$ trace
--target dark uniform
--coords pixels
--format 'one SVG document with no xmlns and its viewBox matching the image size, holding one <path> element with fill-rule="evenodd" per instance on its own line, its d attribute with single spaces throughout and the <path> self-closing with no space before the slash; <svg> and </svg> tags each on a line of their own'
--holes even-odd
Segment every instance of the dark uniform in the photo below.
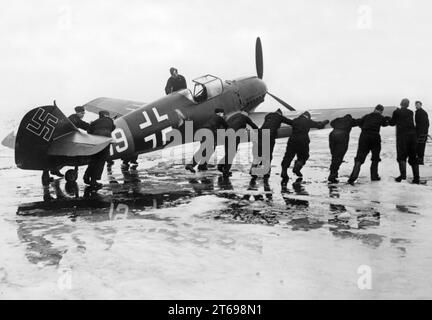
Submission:
<svg viewBox="0 0 432 320">
<path fill-rule="evenodd" d="M 178 91 L 182 89 L 186 89 L 187 87 L 186 81 L 184 77 L 181 75 L 177 75 L 177 77 L 175 77 L 171 76 L 168 80 L 165 89 L 166 94 L 169 94 L 173 92 Z"/>
<path fill-rule="evenodd" d="M 415 115 L 415 119 L 417 138 L 417 148 L 416 152 L 417 152 L 418 163 L 422 165 L 424 164 L 424 156 L 425 148 L 428 137 L 429 121 L 427 112 L 423 109 L 421 108 L 416 110 Z"/>
<path fill-rule="evenodd" d="M 340 117 L 335 119 L 330 122 L 330 124 L 333 128 L 329 136 L 329 144 L 330 150 L 332 157 L 330 168 L 330 174 L 328 180 L 332 182 L 337 182 L 336 178 L 338 178 L 338 171 L 343 161 L 345 155 L 348 149 L 350 134 L 352 127 L 359 125 L 361 119 L 353 119 L 351 115 L 345 115 L 344 117 Z"/>
<path fill-rule="evenodd" d="M 76 114 L 73 114 L 68 117 L 68 118 L 76 127 L 87 131 L 89 128 L 90 124 L 84 121 Z"/>
<path fill-rule="evenodd" d="M 380 157 L 381 145 L 380 128 L 389 125 L 389 117 L 384 117 L 381 113 L 384 108 L 380 105 L 376 107 L 375 111 L 362 117 L 359 122 L 359 126 L 362 130 L 359 139 L 358 147 L 353 170 L 347 183 L 353 184 L 359 175 L 361 166 L 364 162 L 369 152 L 372 152 L 370 170 L 371 176 L 371 180 L 375 181 L 380 180 L 378 173 L 378 163 L 381 161 Z"/>
<path fill-rule="evenodd" d="M 227 129 L 228 125 L 224 118 L 215 113 L 215 114 L 211 115 L 210 117 L 203 126 L 203 129 L 209 129 L 213 134 L 214 140 L 213 138 L 214 143 L 213 152 L 207 155 L 207 148 L 204 149 L 204 152 L 202 152 L 202 156 L 205 158 L 201 161 L 198 167 L 199 170 L 207 170 L 207 163 L 214 151 L 217 145 L 217 129 Z M 194 155 L 193 159 L 193 163 L 186 165 L 186 169 L 193 172 L 196 170 L 192 169 L 198 164 L 196 160 L 201 158 L 201 149 L 200 147 Z M 206 138 L 204 135 L 201 140 L 201 144 L 205 142 Z M 218 108 L 214 111 L 218 112 Z"/>
<path fill-rule="evenodd" d="M 262 151 L 263 137 L 262 131 L 265 129 L 270 131 L 270 151 L 269 158 L 264 160 L 268 168 L 268 172 L 264 175 L 264 179 L 268 179 L 270 175 L 271 167 L 271 163 L 273 156 L 273 152 L 277 135 L 278 130 L 281 126 L 282 122 L 288 125 L 292 124 L 293 120 L 284 117 L 281 113 L 277 112 L 273 112 L 266 115 L 263 124 L 258 132 L 257 151 L 259 157 L 263 157 Z M 252 167 L 256 167 L 260 164 L 254 160 Z M 252 175 L 252 169 L 251 172 L 252 178 L 256 178 L 256 176 Z"/>
<path fill-rule="evenodd" d="M 92 157 L 91 161 L 84 175 L 84 182 L 90 184 L 96 184 L 96 181 L 101 179 L 102 174 L 104 167 L 105 162 L 109 155 L 109 145 L 106 148 L 98 153 Z M 100 111 L 100 118 L 92 122 L 89 127 L 88 132 L 90 134 L 98 135 L 107 137 L 111 137 L 111 133 L 115 128 L 113 120 L 107 116 L 101 115 Z"/>
<path fill-rule="evenodd" d="M 288 179 L 287 170 L 295 156 L 297 155 L 297 159 L 294 164 L 293 171 L 297 176 L 302 177 L 301 169 L 309 158 L 309 146 L 310 140 L 308 134 L 311 128 L 323 129 L 328 122 L 328 120 L 317 122 L 310 119 L 310 114 L 306 112 L 300 116 L 292 120 L 292 133 L 287 143 L 286 150 L 282 163 L 282 173 L 281 171 L 282 182 L 285 183 Z"/>
<path fill-rule="evenodd" d="M 247 116 L 241 113 L 237 113 L 230 117 L 227 121 L 228 128 L 232 129 L 236 132 L 241 129 L 245 129 L 248 124 L 253 129 L 258 129 L 258 126 Z M 230 171 L 232 164 L 234 158 L 238 149 L 238 146 L 240 142 L 240 137 L 236 136 L 235 153 L 234 151 L 231 155 L 228 151 L 229 147 L 229 142 L 227 138 L 224 145 L 225 149 L 225 154 L 223 158 L 220 162 L 218 166 L 218 170 L 224 173 L 224 175 L 228 175 Z"/>
<path fill-rule="evenodd" d="M 86 130 L 89 128 L 89 124 L 81 119 L 78 114 L 79 113 L 83 113 L 84 115 L 85 109 L 81 106 L 76 106 L 75 109 L 76 113 L 69 116 L 68 119 L 78 128 L 82 128 L 80 129 Z M 51 174 L 56 175 L 60 177 L 64 177 L 64 175 L 58 170 L 60 169 L 55 169 L 50 171 Z M 44 180 L 45 180 L 49 179 L 49 175 L 47 171 L 44 174 Z"/>
<path fill-rule="evenodd" d="M 406 161 L 408 157 L 408 162 L 412 167 L 414 178 L 414 182 L 418 183 L 419 178 L 417 154 L 417 135 L 414 123 L 414 113 L 410 110 L 406 106 L 395 110 L 390 121 L 390 125 L 396 126 L 396 138 L 397 160 L 399 164 L 400 176 L 395 180 L 399 182 L 406 179 Z"/>
</svg>

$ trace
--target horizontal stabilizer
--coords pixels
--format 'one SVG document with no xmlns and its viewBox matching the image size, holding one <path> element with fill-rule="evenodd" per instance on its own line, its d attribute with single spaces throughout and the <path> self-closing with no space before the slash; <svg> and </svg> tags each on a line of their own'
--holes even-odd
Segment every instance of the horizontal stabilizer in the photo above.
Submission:
<svg viewBox="0 0 432 320">
<path fill-rule="evenodd" d="M 108 111 L 112 117 L 117 116 L 122 116 L 141 107 L 145 105 L 145 103 L 135 101 L 119 99 L 101 97 L 93 100 L 84 105 L 84 108 L 90 112 L 97 113 L 102 110 Z"/>
<path fill-rule="evenodd" d="M 13 131 L 12 131 L 2 140 L 1 144 L 6 147 L 13 149 L 15 148 L 15 141 L 16 137 Z"/>
<path fill-rule="evenodd" d="M 75 131 L 63 136 L 58 139 L 53 141 L 49 147 L 47 153 L 52 156 L 65 156 L 69 157 L 84 156 L 90 156 L 95 154 L 101 151 L 110 144 L 112 139 L 108 137 L 92 135 L 78 131 Z"/>
</svg>

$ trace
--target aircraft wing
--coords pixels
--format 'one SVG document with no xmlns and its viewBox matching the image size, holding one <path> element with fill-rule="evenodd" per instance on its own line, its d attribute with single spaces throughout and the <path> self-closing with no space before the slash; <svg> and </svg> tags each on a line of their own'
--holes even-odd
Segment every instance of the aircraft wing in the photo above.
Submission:
<svg viewBox="0 0 432 320">
<path fill-rule="evenodd" d="M 53 156 L 66 156 L 70 157 L 81 156 L 88 156 L 93 155 L 101 151 L 110 144 L 112 139 L 109 137 L 98 136 L 80 132 L 81 131 L 75 131 L 67 134 L 53 141 L 49 147 L 47 153 Z"/>
<path fill-rule="evenodd" d="M 351 114 L 354 119 L 360 118 L 369 113 L 373 112 L 374 107 L 370 108 L 344 108 L 322 109 L 313 109 L 309 110 L 312 120 L 318 121 L 322 121 L 327 120 L 331 121 L 336 118 L 341 117 L 347 114 Z M 269 113 L 266 112 L 254 112 L 249 114 L 249 116 L 254 123 L 261 127 L 264 121 L 265 116 Z M 287 125 L 282 125 L 278 132 L 278 138 L 290 137 L 292 130 L 291 126 Z M 287 112 L 282 115 L 290 119 L 294 119 L 304 112 L 305 111 L 299 111 Z M 388 106 L 384 108 L 383 116 L 391 116 L 396 107 Z M 326 128 L 330 128 L 330 124 L 326 124 Z"/>
<path fill-rule="evenodd" d="M 93 100 L 82 106 L 87 110 L 94 113 L 98 113 L 99 111 L 104 110 L 109 111 L 111 116 L 122 116 L 141 107 L 145 105 L 146 103 L 128 100 L 119 99 L 102 97 Z"/>
</svg>

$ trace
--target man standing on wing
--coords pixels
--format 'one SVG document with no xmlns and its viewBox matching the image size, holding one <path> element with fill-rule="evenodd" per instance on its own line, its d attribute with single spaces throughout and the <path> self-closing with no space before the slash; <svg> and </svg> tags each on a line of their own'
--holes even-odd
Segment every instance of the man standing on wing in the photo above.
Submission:
<svg viewBox="0 0 432 320">
<path fill-rule="evenodd" d="M 170 70 L 171 77 L 167 80 L 167 83 L 165 88 L 165 92 L 167 95 L 174 92 L 187 88 L 186 80 L 185 79 L 182 75 L 178 74 L 178 70 L 176 68 L 172 67 Z"/>
</svg>

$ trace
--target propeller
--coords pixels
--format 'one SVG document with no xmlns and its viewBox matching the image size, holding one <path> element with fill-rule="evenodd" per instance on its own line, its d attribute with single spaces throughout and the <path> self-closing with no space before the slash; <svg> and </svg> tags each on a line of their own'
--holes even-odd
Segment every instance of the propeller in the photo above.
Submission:
<svg viewBox="0 0 432 320">
<path fill-rule="evenodd" d="M 257 75 L 259 79 L 262 79 L 263 77 L 263 58 L 261 41 L 259 37 L 258 37 L 256 41 L 256 46 L 255 50 L 256 56 L 256 65 Z"/>
<path fill-rule="evenodd" d="M 263 77 L 263 59 L 262 46 L 261 41 L 259 37 L 257 37 L 256 44 L 255 53 L 256 65 L 257 77 L 260 79 L 264 78 Z M 267 91 L 267 95 L 268 94 L 278 102 L 286 108 L 291 111 L 296 111 L 295 108 L 294 108 L 287 103 L 286 102 Z"/>
<path fill-rule="evenodd" d="M 268 96 L 269 95 L 282 105 L 291 111 L 296 111 L 296 109 L 291 106 L 287 103 L 282 100 L 276 96 L 267 91 Z"/>
</svg>

